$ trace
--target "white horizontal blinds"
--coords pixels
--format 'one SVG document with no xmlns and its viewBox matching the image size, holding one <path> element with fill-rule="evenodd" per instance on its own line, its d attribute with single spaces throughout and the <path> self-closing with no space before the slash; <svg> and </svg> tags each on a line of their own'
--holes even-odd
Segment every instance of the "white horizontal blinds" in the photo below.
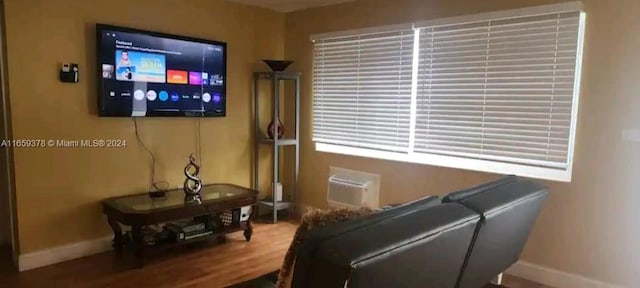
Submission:
<svg viewBox="0 0 640 288">
<path fill-rule="evenodd" d="M 390 151 L 408 152 L 409 138 L 414 31 L 409 29 L 399 31 L 315 40 L 314 51 L 314 134 L 314 141 L 321 143 L 334 144 Z"/>
<path fill-rule="evenodd" d="M 428 27 L 421 29 L 415 141 L 415 152 L 458 156 L 555 168 L 567 168 L 568 161 L 580 12 L 576 11 L 459 24 Z"/>
</svg>

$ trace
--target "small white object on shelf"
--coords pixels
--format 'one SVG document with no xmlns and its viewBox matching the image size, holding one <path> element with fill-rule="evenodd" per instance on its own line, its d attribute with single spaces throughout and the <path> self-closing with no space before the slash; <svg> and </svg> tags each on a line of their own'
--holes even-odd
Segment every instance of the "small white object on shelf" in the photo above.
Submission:
<svg viewBox="0 0 640 288">
<path fill-rule="evenodd" d="M 275 183 L 275 190 L 273 194 L 276 199 L 276 201 L 280 202 L 283 201 L 283 187 L 281 183 Z"/>
</svg>

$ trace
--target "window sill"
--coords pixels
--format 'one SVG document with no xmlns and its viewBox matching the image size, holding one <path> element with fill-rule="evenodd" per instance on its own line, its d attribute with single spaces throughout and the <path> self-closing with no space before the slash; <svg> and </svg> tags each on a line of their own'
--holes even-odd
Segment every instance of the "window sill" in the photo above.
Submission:
<svg viewBox="0 0 640 288">
<path fill-rule="evenodd" d="M 511 174 L 526 177 L 565 182 L 571 182 L 571 168 L 565 170 L 501 162 L 440 155 L 416 153 L 404 153 L 390 152 L 359 148 L 329 144 L 320 143 L 316 143 L 315 146 L 316 151 L 338 154 L 379 159 L 402 162 L 437 166 L 501 174 Z"/>
</svg>

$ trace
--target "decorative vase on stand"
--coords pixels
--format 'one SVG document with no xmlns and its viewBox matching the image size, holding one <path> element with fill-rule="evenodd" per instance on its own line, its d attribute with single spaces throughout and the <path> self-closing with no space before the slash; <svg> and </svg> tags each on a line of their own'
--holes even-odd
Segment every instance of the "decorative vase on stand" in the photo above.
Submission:
<svg viewBox="0 0 640 288">
<path fill-rule="evenodd" d="M 282 139 L 284 135 L 284 126 L 280 120 L 278 119 L 277 118 L 278 139 Z M 267 128 L 269 138 L 271 139 L 275 139 L 274 135 L 275 133 L 275 126 L 273 120 L 272 120 L 268 126 L 268 130 Z"/>
<path fill-rule="evenodd" d="M 284 60 L 272 60 L 264 59 L 263 62 L 268 65 L 271 70 L 275 72 L 282 72 L 286 70 L 288 66 L 292 64 L 293 62 L 294 61 Z"/>
</svg>

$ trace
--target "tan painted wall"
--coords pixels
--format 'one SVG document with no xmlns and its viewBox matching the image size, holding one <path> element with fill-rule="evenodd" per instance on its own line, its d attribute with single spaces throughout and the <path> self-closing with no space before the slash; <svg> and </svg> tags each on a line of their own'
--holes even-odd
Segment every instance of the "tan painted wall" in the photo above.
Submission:
<svg viewBox="0 0 640 288">
<path fill-rule="evenodd" d="M 282 58 L 284 51 L 284 14 L 216 0 L 91 0 L 6 0 L 8 56 L 14 139 L 125 139 L 128 147 L 121 149 L 15 149 L 16 193 L 21 254 L 65 244 L 102 237 L 110 233 L 101 212 L 100 201 L 108 197 L 145 192 L 149 187 L 150 159 L 136 142 L 132 118 L 100 118 L 96 117 L 95 35 L 94 26 L 96 22 L 228 42 L 228 117 L 201 119 L 203 159 L 201 175 L 205 183 L 228 182 L 247 186 L 251 185 L 252 143 L 251 99 L 252 71 L 263 67 L 258 61 L 263 58 Z M 196 118 L 149 118 L 139 120 L 140 135 L 157 157 L 157 180 L 167 180 L 175 188 L 184 181 L 182 170 L 189 154 L 195 151 Z M 79 62 L 81 72 L 79 85 L 58 82 L 57 70 L 60 62 Z"/>
<path fill-rule="evenodd" d="M 11 210 L 10 206 L 11 196 L 8 184 L 9 180 L 8 173 L 9 166 L 7 164 L 7 150 L 3 149 L 0 152 L 0 246 L 11 245 L 12 241 L 11 236 Z M 6 138 L 5 123 L 5 115 L 4 102 L 2 101 L 4 92 L 0 88 L 0 138 Z M 4 11 L 3 5 L 0 2 L 0 11 Z M 4 52 L 4 48 L 0 48 L 0 52 Z M 0 19 L 3 23 L 5 19 Z M 1 58 L 4 53 L 0 53 Z M 4 18 L 4 14 L 0 17 Z M 1 38 L 5 35 L 0 35 Z M 5 40 L 0 40 L 1 43 Z M 0 81 L 2 81 L 1 77 Z"/>
<path fill-rule="evenodd" d="M 588 12 L 584 70 L 573 180 L 571 184 L 544 182 L 550 187 L 551 195 L 543 210 L 522 256 L 523 260 L 544 266 L 604 281 L 636 287 L 634 273 L 640 271 L 640 211 L 637 207 L 639 200 L 640 151 L 638 143 L 622 142 L 622 130 L 629 128 L 640 129 L 640 96 L 640 20 L 640 0 L 584 0 Z M 312 43 L 308 40 L 311 34 L 391 24 L 558 2 L 541 0 L 369 0 L 295 12 L 286 16 L 286 58 L 297 61 L 293 68 L 303 72 L 302 130 L 301 201 L 306 205 L 324 206 L 326 202 L 326 182 L 329 166 L 332 165 L 382 174 L 381 202 L 385 204 L 406 201 L 430 194 L 441 194 L 492 179 L 497 175 L 460 170 L 328 154 L 315 151 L 312 141 Z"/>
<path fill-rule="evenodd" d="M 7 166 L 7 157 L 6 148 L 2 148 L 0 151 L 0 247 L 11 245 L 12 241 L 11 226 L 11 212 L 10 203 L 11 199 L 9 187 L 9 176 L 8 172 L 9 166 Z M 0 139 L 5 139 L 4 118 L 4 111 L 2 102 L 0 99 Z M 2 97 L 2 91 L 0 91 L 0 97 Z"/>
</svg>

